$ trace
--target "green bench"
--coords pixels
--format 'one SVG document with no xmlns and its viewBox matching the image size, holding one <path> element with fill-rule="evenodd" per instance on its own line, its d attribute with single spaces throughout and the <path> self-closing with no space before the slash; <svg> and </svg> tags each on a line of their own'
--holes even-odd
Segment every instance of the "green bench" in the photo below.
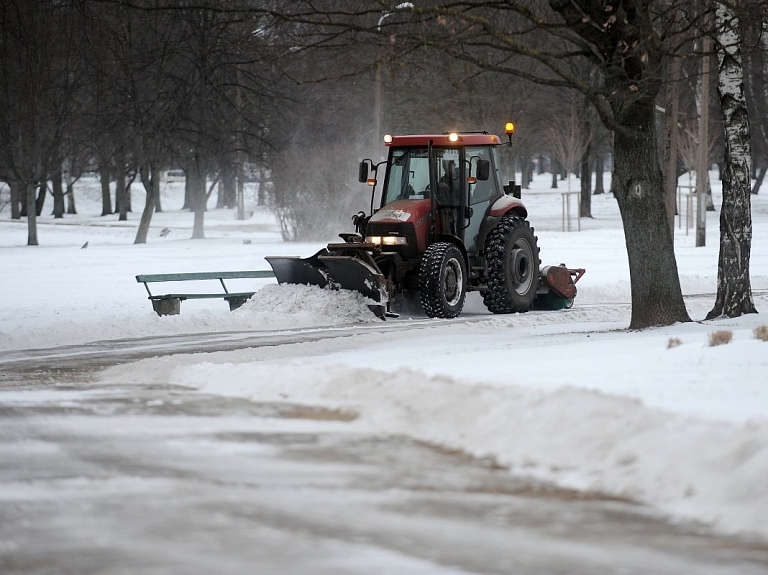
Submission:
<svg viewBox="0 0 768 575">
<path fill-rule="evenodd" d="M 255 292 L 229 292 L 224 280 L 256 278 L 274 278 L 274 272 L 270 270 L 254 271 L 201 272 L 191 273 L 157 274 L 144 274 L 136 276 L 136 281 L 144 284 L 152 304 L 154 310 L 159 316 L 179 314 L 181 301 L 188 299 L 222 298 L 228 302 L 231 310 L 236 309 L 244 304 Z M 148 283 L 157 283 L 187 281 L 209 281 L 218 280 L 223 291 L 219 291 L 212 293 L 179 293 L 153 294 L 149 287 Z"/>
</svg>

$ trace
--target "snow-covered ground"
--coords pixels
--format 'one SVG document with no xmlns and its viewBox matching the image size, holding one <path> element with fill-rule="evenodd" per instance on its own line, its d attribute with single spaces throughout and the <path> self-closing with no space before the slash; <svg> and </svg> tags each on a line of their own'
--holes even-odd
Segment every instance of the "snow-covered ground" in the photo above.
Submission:
<svg viewBox="0 0 768 575">
<path fill-rule="evenodd" d="M 39 247 L 26 247 L 26 222 L 10 222 L 8 209 L 0 213 L 0 352 L 147 336 L 226 331 L 261 331 L 369 324 L 371 332 L 354 338 L 239 351 L 160 358 L 112 368 L 103 375 L 104 382 L 171 383 L 217 395 L 327 406 L 358 413 L 350 428 L 410 436 L 495 460 L 513 473 L 540 478 L 563 486 L 633 498 L 678 518 L 702 520 L 722 531 L 768 536 L 768 343 L 754 338 L 752 330 L 768 322 L 762 315 L 701 323 L 714 301 L 719 233 L 718 213 L 708 213 L 706 247 L 695 248 L 693 230 L 676 229 L 676 251 L 682 286 L 694 323 L 627 333 L 630 313 L 629 277 L 623 234 L 615 200 L 609 194 L 593 197 L 593 219 L 582 220 L 580 232 L 562 232 L 561 189 L 551 191 L 547 174 L 523 194 L 539 239 L 543 262 L 587 268 L 573 309 L 504 316 L 488 315 L 476 294 L 470 294 L 463 316 L 452 321 L 401 318 L 402 329 L 377 332 L 379 324 L 358 296 L 295 286 L 275 286 L 273 280 L 246 280 L 235 289 L 261 288 L 250 302 L 232 313 L 221 300 L 184 301 L 180 316 L 157 317 L 136 274 L 212 270 L 269 269 L 264 255 L 310 255 L 323 244 L 284 244 L 269 210 L 256 208 L 252 218 L 237 222 L 232 211 L 212 210 L 206 214 L 206 240 L 191 240 L 192 215 L 181 211 L 181 185 L 168 183 L 163 199 L 167 211 L 154 217 L 148 245 L 132 245 L 139 214 L 131 214 L 128 222 L 116 222 L 116 216 L 100 217 L 98 181 L 81 182 L 77 197 L 80 214 L 56 221 L 46 214 L 39 221 Z M 758 311 L 768 308 L 768 195 L 753 196 L 752 284 Z M 720 329 L 733 332 L 731 344 L 709 347 L 707 335 Z M 30 400 L 0 388 L 0 402 Z M 134 190 L 134 207 L 143 204 L 141 189 Z M 712 173 L 717 208 L 720 186 Z M 682 344 L 669 348 L 670 339 L 678 338 Z"/>
</svg>

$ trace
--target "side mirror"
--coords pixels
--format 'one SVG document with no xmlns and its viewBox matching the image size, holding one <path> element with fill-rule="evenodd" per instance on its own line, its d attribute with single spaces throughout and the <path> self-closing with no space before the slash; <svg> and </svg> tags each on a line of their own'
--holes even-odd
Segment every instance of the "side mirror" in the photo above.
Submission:
<svg viewBox="0 0 768 575">
<path fill-rule="evenodd" d="M 478 159 L 477 168 L 477 179 L 481 181 L 485 181 L 489 179 L 490 171 L 490 161 L 488 160 Z"/>
<path fill-rule="evenodd" d="M 363 160 L 365 161 L 360 162 L 359 167 L 359 183 L 367 183 L 368 179 L 369 170 L 367 161 Z"/>
</svg>

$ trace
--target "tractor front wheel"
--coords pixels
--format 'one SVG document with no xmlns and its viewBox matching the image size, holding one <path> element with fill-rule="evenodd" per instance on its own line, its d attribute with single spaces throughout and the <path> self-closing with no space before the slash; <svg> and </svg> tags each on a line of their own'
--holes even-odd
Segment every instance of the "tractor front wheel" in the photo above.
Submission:
<svg viewBox="0 0 768 575">
<path fill-rule="evenodd" d="M 539 251 L 536 237 L 528 221 L 520 217 L 509 215 L 505 215 L 488 235 L 485 244 L 485 253 L 487 269 L 487 289 L 483 295 L 483 301 L 488 310 L 496 314 L 522 312 L 528 311 L 533 305 L 538 287 L 539 277 Z"/>
<path fill-rule="evenodd" d="M 438 242 L 429 246 L 422 259 L 419 271 L 419 284 L 422 308 L 428 317 L 451 318 L 458 316 L 463 307 L 466 295 L 467 277 L 466 263 L 461 252 L 455 245 L 445 242 Z"/>
</svg>

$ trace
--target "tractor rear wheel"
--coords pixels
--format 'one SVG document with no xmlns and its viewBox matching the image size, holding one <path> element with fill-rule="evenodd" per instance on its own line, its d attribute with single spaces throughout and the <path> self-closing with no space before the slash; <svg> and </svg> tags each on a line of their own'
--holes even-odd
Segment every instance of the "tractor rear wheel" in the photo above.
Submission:
<svg viewBox="0 0 768 575">
<path fill-rule="evenodd" d="M 438 242 L 429 246 L 424 255 L 420 265 L 419 274 L 419 284 L 422 308 L 428 317 L 451 318 L 458 316 L 463 307 L 466 295 L 467 277 L 466 264 L 462 253 L 455 245 L 445 242 Z"/>
<path fill-rule="evenodd" d="M 539 282 L 539 251 L 536 237 L 528 221 L 518 216 L 505 215 L 488 235 L 485 244 L 485 251 L 488 279 L 487 289 L 483 295 L 483 301 L 488 310 L 495 314 L 525 312 L 533 306 Z"/>
</svg>

